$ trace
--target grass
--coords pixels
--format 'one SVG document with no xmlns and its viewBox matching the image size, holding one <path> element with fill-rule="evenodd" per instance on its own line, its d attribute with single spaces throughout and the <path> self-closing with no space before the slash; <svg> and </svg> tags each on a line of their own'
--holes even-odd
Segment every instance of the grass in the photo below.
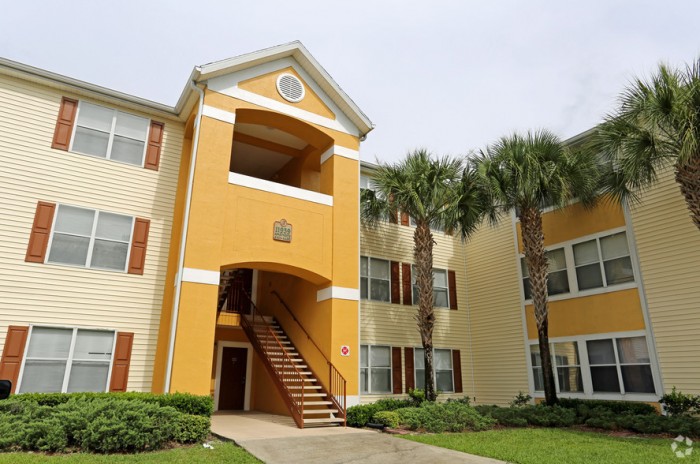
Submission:
<svg viewBox="0 0 700 464">
<path fill-rule="evenodd" d="M 683 459 L 677 458 L 671 449 L 672 438 L 660 438 L 614 437 L 601 433 L 577 431 L 568 429 L 523 428 L 525 429 L 504 429 L 460 434 L 406 435 L 401 437 L 414 441 L 519 464 L 594 464 L 612 463 L 617 464 L 666 463 L 685 464 L 700 463 L 700 440 L 691 455 Z"/>
<path fill-rule="evenodd" d="M 261 463 L 257 459 L 241 448 L 230 442 L 215 441 L 211 443 L 214 449 L 208 449 L 200 445 L 177 448 L 169 450 L 129 455 L 125 454 L 100 455 L 83 453 L 56 455 L 49 455 L 38 453 L 0 453 L 0 464 L 20 464 L 63 463 L 72 464 L 103 463 L 107 464 L 136 463 L 177 463 L 188 464 L 222 462 L 236 464 Z"/>
</svg>

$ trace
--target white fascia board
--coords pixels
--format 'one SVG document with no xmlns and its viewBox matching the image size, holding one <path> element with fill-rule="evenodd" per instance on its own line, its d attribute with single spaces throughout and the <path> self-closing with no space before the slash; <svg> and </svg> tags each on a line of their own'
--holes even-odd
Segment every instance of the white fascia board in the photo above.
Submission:
<svg viewBox="0 0 700 464">
<path fill-rule="evenodd" d="M 225 122 L 231 124 L 235 124 L 236 117 L 235 113 L 224 110 L 211 106 L 207 105 L 203 105 L 202 115 Z"/>
<path fill-rule="evenodd" d="M 270 181 L 249 176 L 233 172 L 229 172 L 229 183 L 235 185 L 254 189 L 285 196 L 329 206 L 333 206 L 333 197 L 329 195 L 319 193 Z"/>
<path fill-rule="evenodd" d="M 333 145 L 327 150 L 322 155 L 320 159 L 320 163 L 323 164 L 334 155 L 342 156 L 349 159 L 358 161 L 360 157 L 359 151 L 351 149 L 337 145 Z"/>
</svg>

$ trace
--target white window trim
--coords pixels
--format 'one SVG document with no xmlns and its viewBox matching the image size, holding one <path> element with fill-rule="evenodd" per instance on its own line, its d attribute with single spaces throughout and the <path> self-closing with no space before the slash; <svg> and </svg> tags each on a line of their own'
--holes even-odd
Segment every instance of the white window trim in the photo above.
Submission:
<svg viewBox="0 0 700 464">
<path fill-rule="evenodd" d="M 362 363 L 360 358 L 360 377 L 362 369 L 367 369 L 367 392 L 360 391 L 360 394 L 367 395 L 393 394 L 393 371 L 394 367 L 393 365 L 392 346 L 388 345 L 374 344 L 375 345 L 367 344 L 363 344 L 360 346 L 367 346 L 367 366 L 362 368 Z M 388 391 L 373 392 L 371 389 L 371 369 L 373 368 L 371 365 L 371 356 L 370 352 L 372 347 L 383 347 L 389 349 L 389 377 L 390 383 Z M 375 367 L 375 369 L 388 369 L 384 367 Z"/>
<path fill-rule="evenodd" d="M 450 302 L 449 279 L 449 270 L 446 268 L 433 267 L 432 270 L 435 271 L 444 271 L 447 284 L 447 287 L 437 287 L 441 289 L 443 288 L 446 289 L 447 306 L 437 306 L 433 305 L 434 309 L 450 309 Z M 411 264 L 411 297 L 412 305 L 414 306 L 418 305 L 418 301 L 413 301 L 413 288 L 418 285 L 413 284 L 415 274 L 414 270 L 416 266 L 415 264 Z M 433 295 L 435 295 L 434 275 L 433 277 Z"/>
<path fill-rule="evenodd" d="M 80 269 L 85 269 L 110 272 L 127 273 L 129 264 L 134 235 L 135 219 L 133 215 L 101 210 L 93 208 L 62 203 L 56 203 L 56 210 L 52 220 L 51 231 L 44 259 L 44 264 L 70 267 Z M 95 213 L 90 238 L 86 260 L 86 264 L 82 266 L 74 264 L 49 261 L 49 258 L 55 233 L 55 227 L 60 208 L 62 206 L 70 207 L 93 211 Z M 90 267 L 94 245 L 96 230 L 100 212 L 124 216 L 131 217 L 131 224 L 130 237 L 128 243 L 124 270 L 95 267 Z M 121 241 L 106 239 L 99 239 L 122 243 Z M 68 235 L 76 235 L 74 234 L 65 234 Z"/>
<path fill-rule="evenodd" d="M 579 291 L 576 273 L 576 269 L 573 252 L 573 245 L 579 244 L 588 241 L 602 238 L 622 232 L 626 233 L 627 240 L 630 253 L 629 257 L 632 259 L 632 244 L 626 227 L 622 226 L 604 231 L 579 237 L 578 238 L 550 245 L 545 247 L 545 251 L 549 251 L 564 248 L 566 263 L 566 267 L 570 291 L 565 293 L 549 296 L 548 301 L 557 301 L 575 298 L 621 291 L 638 287 L 639 276 L 633 263 L 634 281 L 620 284 L 606 285 L 601 287 Z M 518 251 L 517 255 L 521 297 L 525 305 L 529 305 L 533 303 L 532 299 L 525 299 L 523 281 L 524 277 L 522 271 L 520 260 L 525 257 L 524 253 Z M 602 253 L 599 257 L 602 264 Z"/>
<path fill-rule="evenodd" d="M 376 257 L 361 255 L 360 260 L 361 262 L 361 258 L 367 258 L 368 262 L 368 276 L 362 276 L 360 267 L 360 279 L 366 278 L 368 283 L 367 288 L 367 298 L 361 298 L 361 287 L 359 292 L 360 300 L 375 302 L 380 303 L 387 303 L 391 304 L 391 291 L 392 287 L 391 266 L 392 261 L 388 259 Z M 390 282 L 389 283 L 389 296 L 388 300 L 378 300 L 370 298 L 371 292 L 371 279 L 386 281 Z M 386 261 L 389 266 L 389 277 L 387 280 L 369 276 L 371 273 L 371 260 L 377 260 Z"/>
<path fill-rule="evenodd" d="M 433 378 L 434 386 L 437 392 L 437 369 L 435 369 L 435 351 L 439 350 L 444 351 L 450 351 L 450 358 L 452 365 L 452 370 L 451 368 L 452 376 L 452 389 L 449 391 L 441 391 L 444 393 L 450 394 L 455 393 L 455 376 L 453 348 L 445 348 L 433 347 Z M 423 350 L 422 346 L 417 347 L 413 347 L 414 359 L 414 365 L 415 367 L 415 363 L 417 350 Z M 417 385 L 418 376 L 417 373 L 418 369 L 414 367 L 414 381 L 414 385 Z"/>
<path fill-rule="evenodd" d="M 104 157 L 88 153 L 81 152 L 73 150 L 73 146 L 78 125 L 81 108 L 84 101 L 79 100 L 75 118 L 72 129 L 69 147 L 68 151 L 76 154 L 88 156 L 94 158 L 107 160 L 125 165 L 143 168 L 145 165 L 145 160 L 148 147 L 148 143 L 150 138 L 151 124 L 152 120 L 136 114 L 123 111 L 113 108 L 91 102 L 85 102 L 85 103 L 104 108 L 113 111 L 112 122 L 109 137 L 106 156 Z M 144 149 L 141 158 L 141 163 L 137 164 L 129 163 L 124 161 L 111 158 L 113 141 L 115 135 L 116 117 L 119 112 L 129 115 L 141 118 L 147 121 L 146 137 L 144 141 Z"/>
<path fill-rule="evenodd" d="M 29 345 L 32 337 L 34 328 L 53 328 L 71 330 L 73 331 L 69 351 L 69 355 L 66 361 L 66 367 L 61 392 L 66 393 L 72 367 L 73 357 L 73 353 L 78 330 L 100 331 L 113 333 L 112 353 L 110 358 L 106 383 L 104 392 L 108 392 L 111 383 L 111 379 L 118 332 L 116 329 L 106 328 L 99 328 L 79 326 L 68 326 L 49 324 L 30 324 L 27 338 L 24 348 L 24 354 L 18 375 L 18 381 L 15 390 L 17 392 L 21 392 L 21 389 Z"/>
<path fill-rule="evenodd" d="M 562 337 L 553 337 L 549 339 L 550 344 L 566 342 L 578 342 L 579 358 L 584 392 L 559 392 L 558 374 L 553 366 L 557 394 L 566 398 L 637 401 L 655 402 L 659 400 L 662 390 L 658 373 L 658 367 L 656 359 L 652 354 L 652 347 L 648 334 L 644 329 L 638 331 L 614 332 Z M 608 393 L 593 392 L 587 349 L 580 349 L 585 346 L 585 341 L 627 338 L 640 337 L 645 337 L 649 354 L 651 370 L 655 393 L 624 393 L 624 383 L 621 376 L 619 358 L 617 354 L 617 343 L 613 341 L 615 351 L 619 383 L 620 383 L 621 393 Z M 538 345 L 538 339 L 528 339 L 527 344 L 527 356 L 528 378 L 530 393 L 534 398 L 544 398 L 544 391 L 535 391 L 533 369 L 529 349 L 530 345 Z"/>
</svg>

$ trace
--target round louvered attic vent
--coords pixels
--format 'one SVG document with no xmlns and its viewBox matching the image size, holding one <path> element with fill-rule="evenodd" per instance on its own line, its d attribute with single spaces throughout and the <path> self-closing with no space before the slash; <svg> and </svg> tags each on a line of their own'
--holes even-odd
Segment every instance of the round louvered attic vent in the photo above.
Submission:
<svg viewBox="0 0 700 464">
<path fill-rule="evenodd" d="M 282 97 L 291 102 L 299 102 L 305 97 L 305 90 L 301 81 L 295 76 L 291 74 L 285 73 L 279 76 L 276 83 L 278 92 Z"/>
</svg>

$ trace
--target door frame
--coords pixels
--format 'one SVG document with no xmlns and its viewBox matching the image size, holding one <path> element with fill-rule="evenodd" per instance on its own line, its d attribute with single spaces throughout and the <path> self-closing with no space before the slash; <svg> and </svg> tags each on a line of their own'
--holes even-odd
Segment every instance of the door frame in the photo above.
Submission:
<svg viewBox="0 0 700 464">
<path fill-rule="evenodd" d="M 250 411 L 250 402 L 252 378 L 252 370 L 253 354 L 252 345 L 247 342 L 225 341 L 221 340 L 217 342 L 217 356 L 214 401 L 214 410 L 219 411 L 219 402 L 221 375 L 221 371 L 223 352 L 223 348 L 227 347 L 238 348 L 245 348 L 247 351 L 246 378 L 244 401 L 244 411 Z"/>
</svg>

